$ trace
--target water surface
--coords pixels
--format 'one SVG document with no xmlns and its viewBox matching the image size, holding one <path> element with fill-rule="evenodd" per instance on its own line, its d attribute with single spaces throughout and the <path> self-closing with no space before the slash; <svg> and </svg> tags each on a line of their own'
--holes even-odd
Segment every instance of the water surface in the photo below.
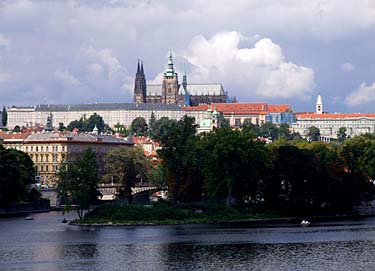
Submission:
<svg viewBox="0 0 375 271">
<path fill-rule="evenodd" d="M 192 225 L 164 226 L 84 228 L 63 224 L 61 213 L 53 212 L 33 215 L 35 219 L 31 221 L 25 221 L 23 217 L 0 219 L 0 271 L 15 270 L 115 270 L 375 270 L 375 218 L 327 222 L 304 228 L 292 224 L 280 225 L 275 227 L 255 228 L 248 225 Z M 72 219 L 75 214 L 70 214 L 68 218 Z"/>
</svg>

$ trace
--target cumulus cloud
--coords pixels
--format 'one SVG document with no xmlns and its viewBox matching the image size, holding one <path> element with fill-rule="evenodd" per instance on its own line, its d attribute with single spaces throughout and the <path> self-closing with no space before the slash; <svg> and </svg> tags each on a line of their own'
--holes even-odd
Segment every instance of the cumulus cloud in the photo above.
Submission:
<svg viewBox="0 0 375 271">
<path fill-rule="evenodd" d="M 10 77 L 10 75 L 5 73 L 0 73 L 0 83 L 4 83 L 8 81 L 9 81 Z"/>
<path fill-rule="evenodd" d="M 87 67 L 88 71 L 93 74 L 96 75 L 102 73 L 104 69 L 100 64 L 96 63 L 90 63 Z"/>
<path fill-rule="evenodd" d="M 345 98 L 345 102 L 348 106 L 352 107 L 356 107 L 367 104 L 375 104 L 375 82 L 371 85 L 367 85 L 366 83 L 362 83 L 357 89 L 353 91 Z"/>
<path fill-rule="evenodd" d="M 345 62 L 347 63 L 343 63 L 341 66 L 341 70 L 345 72 L 350 72 L 355 70 L 355 66 L 349 62 Z"/>
<path fill-rule="evenodd" d="M 311 68 L 300 66 L 292 62 L 285 60 L 281 47 L 270 39 L 266 38 L 257 41 L 253 47 L 249 44 L 243 48 L 240 47 L 240 43 L 248 38 L 235 31 L 230 32 L 222 32 L 215 34 L 212 38 L 208 39 L 202 36 L 198 36 L 194 37 L 184 55 L 188 62 L 194 65 L 193 76 L 193 80 L 210 81 L 217 81 L 238 87 L 232 90 L 233 94 L 248 98 L 254 97 L 277 98 L 296 98 L 304 100 L 309 99 L 314 87 L 314 73 Z"/>
<path fill-rule="evenodd" d="M 62 82 L 67 85 L 77 86 L 80 85 L 80 81 L 76 78 L 67 70 L 56 70 L 54 73 L 54 78 Z"/>
<path fill-rule="evenodd" d="M 116 75 L 120 75 L 124 73 L 124 72 L 123 68 L 119 60 L 114 56 L 113 55 L 111 50 L 109 49 L 103 49 L 99 50 L 95 49 L 92 45 L 88 48 L 83 48 L 82 51 L 85 54 L 90 58 L 94 59 L 98 61 L 107 68 L 108 76 L 109 79 L 113 79 Z M 93 68 L 97 70 L 100 69 L 99 64 L 93 64 L 95 65 L 90 67 Z"/>
<path fill-rule="evenodd" d="M 8 48 L 10 45 L 10 40 L 6 38 L 1 33 L 0 35 L 0 48 L 3 47 Z"/>
</svg>

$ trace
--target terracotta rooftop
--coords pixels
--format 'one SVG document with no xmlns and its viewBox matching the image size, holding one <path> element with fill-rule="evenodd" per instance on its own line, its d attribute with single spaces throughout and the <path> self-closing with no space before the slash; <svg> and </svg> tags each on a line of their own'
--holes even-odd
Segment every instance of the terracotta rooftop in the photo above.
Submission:
<svg viewBox="0 0 375 271">
<path fill-rule="evenodd" d="M 187 111 L 206 111 L 208 108 L 217 109 L 217 111 L 222 112 L 225 114 L 232 114 L 230 113 L 239 114 L 259 114 L 276 113 L 285 112 L 291 109 L 289 105 L 284 104 L 276 105 L 269 105 L 266 103 L 214 103 L 210 105 L 204 104 L 196 106 L 185 107 L 184 110 Z"/>
<path fill-rule="evenodd" d="M 5 140 L 22 140 L 27 138 L 31 133 L 32 132 L 22 133 L 16 133 L 0 131 L 0 137 L 4 139 Z"/>
</svg>

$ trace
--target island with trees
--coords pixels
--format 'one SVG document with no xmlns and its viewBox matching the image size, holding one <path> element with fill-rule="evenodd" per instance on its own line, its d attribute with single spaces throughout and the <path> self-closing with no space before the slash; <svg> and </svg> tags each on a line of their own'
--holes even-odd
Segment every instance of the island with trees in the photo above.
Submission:
<svg viewBox="0 0 375 271">
<path fill-rule="evenodd" d="M 82 210 L 90 210 L 75 223 L 82 224 L 118 224 L 187 223 L 253 220 L 257 218 L 298 217 L 347 214 L 353 214 L 353 207 L 374 198 L 375 162 L 375 134 L 368 134 L 329 143 L 316 141 L 320 131 L 311 128 L 311 138 L 305 140 L 290 132 L 287 126 L 264 125 L 260 127 L 245 123 L 242 129 L 220 128 L 209 133 L 197 134 L 194 118 L 185 117 L 178 121 L 163 119 L 155 121 L 147 128 L 142 119 L 137 121 L 137 127 L 143 127 L 141 133 L 147 133 L 160 143 L 162 148 L 157 153 L 162 164 L 156 166 L 151 164 L 138 147 L 119 149 L 108 153 L 106 160 L 104 181 L 118 183 L 118 200 L 89 209 L 90 205 L 97 204 L 97 185 L 99 180 L 87 174 L 66 174 L 67 183 L 73 182 L 73 178 L 85 179 L 88 187 L 74 188 L 60 187 L 61 195 L 74 197 L 74 190 L 91 191 L 90 193 L 77 192 L 77 196 L 82 198 Z M 131 189 L 140 179 L 154 183 L 162 187 L 168 187 L 169 200 L 145 206 L 132 203 Z M 268 144 L 262 139 L 266 137 L 272 138 L 273 142 Z M 83 168 L 77 172 L 86 172 Z M 80 205 L 78 197 L 75 202 Z M 91 172 L 95 172 L 95 168 L 91 168 Z"/>
</svg>

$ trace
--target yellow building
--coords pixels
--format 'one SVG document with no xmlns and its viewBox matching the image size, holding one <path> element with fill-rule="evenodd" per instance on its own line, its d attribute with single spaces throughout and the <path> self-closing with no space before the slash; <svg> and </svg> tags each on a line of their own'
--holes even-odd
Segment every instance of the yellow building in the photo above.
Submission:
<svg viewBox="0 0 375 271">
<path fill-rule="evenodd" d="M 112 136 L 91 134 L 67 133 L 43 132 L 45 133 L 27 133 L 21 134 L 5 133 L 1 133 L 0 137 L 4 139 L 3 145 L 7 148 L 14 148 L 27 153 L 35 164 L 36 181 L 52 187 L 56 185 L 57 181 L 57 174 L 60 167 L 63 163 L 74 160 L 77 155 L 88 149 L 92 149 L 96 154 L 97 161 L 99 168 L 99 174 L 103 174 L 104 158 L 107 152 L 118 146 L 133 146 L 134 142 L 130 139 L 117 138 Z"/>
</svg>

